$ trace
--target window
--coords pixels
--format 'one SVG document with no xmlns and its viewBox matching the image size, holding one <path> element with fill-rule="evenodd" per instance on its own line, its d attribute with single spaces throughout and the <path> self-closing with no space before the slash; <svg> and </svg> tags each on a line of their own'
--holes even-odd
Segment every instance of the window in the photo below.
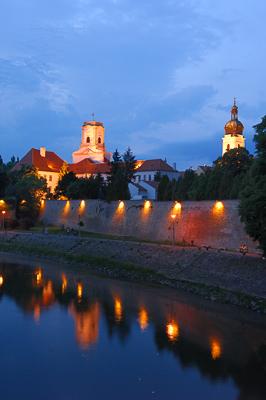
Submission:
<svg viewBox="0 0 266 400">
<path fill-rule="evenodd" d="M 90 143 L 90 137 L 87 137 L 86 142 L 89 143 Z"/>
<path fill-rule="evenodd" d="M 151 175 L 149 175 L 149 181 L 151 181 Z"/>
<path fill-rule="evenodd" d="M 98 144 L 101 144 L 101 137 L 99 137 L 98 140 Z"/>
<path fill-rule="evenodd" d="M 146 181 L 146 175 L 144 175 L 144 181 Z"/>
<path fill-rule="evenodd" d="M 50 183 L 52 180 L 52 176 L 50 174 L 49 179 Z"/>
</svg>

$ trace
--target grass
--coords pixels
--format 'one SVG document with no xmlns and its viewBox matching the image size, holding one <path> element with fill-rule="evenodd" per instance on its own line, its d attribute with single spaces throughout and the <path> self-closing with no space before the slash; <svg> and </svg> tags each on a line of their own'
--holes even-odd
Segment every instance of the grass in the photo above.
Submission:
<svg viewBox="0 0 266 400">
<path fill-rule="evenodd" d="M 79 234 L 80 237 L 89 238 L 103 239 L 128 241 L 135 242 L 151 244 L 172 245 L 172 241 L 168 240 L 161 241 L 155 240 L 142 239 L 132 236 L 124 236 L 109 234 L 93 232 L 86 231 L 80 230 L 82 231 L 75 230 L 75 232 Z M 64 230 L 56 226 L 47 226 L 47 233 L 50 234 L 70 235 L 74 235 L 72 233 L 68 233 Z M 30 229 L 30 232 L 37 233 L 43 233 L 43 226 L 35 226 Z M 192 247 L 191 245 L 185 242 L 175 242 L 175 246 L 188 247 Z"/>
</svg>

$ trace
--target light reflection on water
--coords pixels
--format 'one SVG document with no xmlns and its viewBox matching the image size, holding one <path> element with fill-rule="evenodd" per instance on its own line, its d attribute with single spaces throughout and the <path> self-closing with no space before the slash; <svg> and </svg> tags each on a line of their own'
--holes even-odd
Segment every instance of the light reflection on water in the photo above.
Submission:
<svg viewBox="0 0 266 400">
<path fill-rule="evenodd" d="M 253 324 L 222 312 L 193 304 L 180 299 L 171 291 L 153 288 L 145 288 L 131 284 L 96 278 L 84 273 L 75 273 L 71 270 L 54 272 L 51 268 L 32 267 L 24 265 L 1 263 L 0 268 L 0 309 L 1 323 L 0 328 L 1 354 L 0 361 L 1 397 L 8 399 L 24 398 L 31 399 L 84 399 L 164 399 L 168 397 L 184 399 L 251 399 L 261 400 L 266 398 L 266 323 L 264 317 L 257 317 Z"/>
</svg>

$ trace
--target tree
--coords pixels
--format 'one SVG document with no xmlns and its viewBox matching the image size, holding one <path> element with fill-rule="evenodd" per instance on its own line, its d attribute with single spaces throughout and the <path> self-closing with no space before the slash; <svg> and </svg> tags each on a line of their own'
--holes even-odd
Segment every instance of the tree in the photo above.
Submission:
<svg viewBox="0 0 266 400">
<path fill-rule="evenodd" d="M 241 193 L 240 198 L 240 205 L 239 210 L 241 219 L 245 226 L 247 232 L 253 239 L 258 241 L 260 247 L 263 251 L 263 252 L 266 257 L 266 114 L 260 123 L 254 126 L 255 132 L 254 140 L 256 147 L 256 157 L 244 181 L 244 188 Z"/>
<path fill-rule="evenodd" d="M 71 199 L 96 199 L 101 198 L 102 194 L 103 179 L 99 173 L 95 177 L 91 176 L 90 178 L 81 178 L 74 181 L 67 187 L 66 192 L 67 197 Z"/>
<path fill-rule="evenodd" d="M 121 156 L 117 149 L 113 154 L 113 158 L 111 162 L 111 169 L 107 193 L 107 200 L 123 200 L 130 199 L 130 193 L 128 188 L 128 184 L 132 181 L 134 175 L 136 162 L 135 157 L 129 147 L 125 152 L 121 158 Z"/>
<path fill-rule="evenodd" d="M 28 228 L 34 225 L 38 218 L 42 198 L 44 198 L 47 192 L 47 184 L 45 179 L 38 177 L 37 171 L 35 168 L 23 166 L 20 170 L 11 172 L 10 175 L 9 183 L 6 189 L 6 197 L 13 201 L 15 206 L 15 211 L 16 217 L 22 227 Z"/>
<path fill-rule="evenodd" d="M 54 196 L 55 198 L 59 198 L 62 196 L 67 196 L 67 191 L 69 186 L 73 183 L 77 181 L 78 179 L 74 173 L 72 172 L 68 172 L 61 176 L 61 179 L 59 179 L 57 187 L 55 188 L 55 192 Z"/>
</svg>

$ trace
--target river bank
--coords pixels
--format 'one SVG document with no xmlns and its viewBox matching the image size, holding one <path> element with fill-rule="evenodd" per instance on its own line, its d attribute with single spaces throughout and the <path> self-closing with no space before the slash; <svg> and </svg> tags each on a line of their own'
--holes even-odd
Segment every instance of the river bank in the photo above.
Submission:
<svg viewBox="0 0 266 400">
<path fill-rule="evenodd" d="M 81 238 L 76 236 L 62 235 L 12 232 L 0 237 L 0 251 L 5 253 L 20 254 L 54 260 L 61 263 L 71 263 L 80 268 L 85 268 L 96 274 L 113 278 L 162 285 L 193 293 L 212 301 L 231 304 L 250 309 L 262 313 L 266 313 L 266 261 L 258 257 L 237 254 L 233 253 L 187 247 L 182 247 L 148 243 L 97 238 L 98 237 Z"/>
</svg>

